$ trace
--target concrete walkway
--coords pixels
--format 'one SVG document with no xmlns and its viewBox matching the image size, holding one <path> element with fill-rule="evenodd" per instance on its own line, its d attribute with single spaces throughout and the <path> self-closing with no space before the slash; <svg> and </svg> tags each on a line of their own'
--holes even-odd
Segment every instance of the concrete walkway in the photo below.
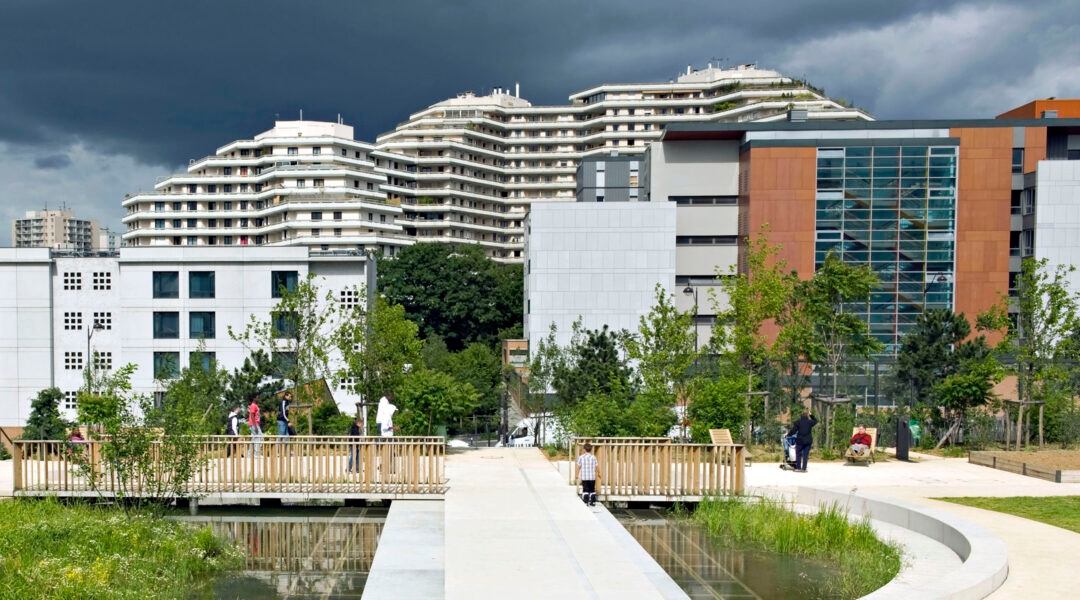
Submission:
<svg viewBox="0 0 1080 600">
<path fill-rule="evenodd" d="M 445 502 L 445 576 L 447 600 L 506 597 L 524 599 L 653 599 L 686 597 L 661 570 L 642 567 L 642 556 L 606 528 L 599 514 L 582 503 L 565 480 L 539 450 L 532 448 L 489 448 L 448 455 L 449 490 Z"/>
<path fill-rule="evenodd" d="M 776 464 L 756 463 L 746 471 L 748 485 L 763 491 L 794 492 L 798 486 L 845 487 L 927 506 L 962 517 L 989 530 L 1007 545 L 1009 556 L 1009 575 L 1004 584 L 990 597 L 994 600 L 1069 597 L 1074 596 L 1077 578 L 1075 557 L 1080 555 L 1080 534 L 1014 516 L 931 499 L 941 497 L 992 496 L 996 497 L 1080 495 L 1080 484 L 1059 484 L 970 464 L 966 458 L 927 460 L 909 463 L 894 461 L 882 462 L 866 467 L 834 463 L 810 463 L 807 474 L 780 470 Z"/>
</svg>

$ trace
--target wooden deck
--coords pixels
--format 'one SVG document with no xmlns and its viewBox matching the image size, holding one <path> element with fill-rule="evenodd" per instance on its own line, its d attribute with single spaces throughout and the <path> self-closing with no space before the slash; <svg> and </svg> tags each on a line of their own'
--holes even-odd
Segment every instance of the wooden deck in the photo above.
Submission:
<svg viewBox="0 0 1080 600">
<path fill-rule="evenodd" d="M 192 497 L 208 496 L 234 500 L 267 499 L 301 500 L 308 499 L 405 499 L 442 497 L 446 489 L 445 462 L 445 441 L 440 437 L 353 438 L 349 437 L 297 436 L 290 437 L 264 436 L 259 443 L 249 437 L 207 436 L 197 440 L 201 447 L 197 470 L 182 491 Z M 121 490 L 116 474 L 102 458 L 102 445 L 109 442 L 93 441 L 74 444 L 51 441 L 17 441 L 13 455 L 14 494 L 18 496 L 140 496 L 149 494 Z M 77 461 L 78 453 L 86 458 Z"/>
</svg>

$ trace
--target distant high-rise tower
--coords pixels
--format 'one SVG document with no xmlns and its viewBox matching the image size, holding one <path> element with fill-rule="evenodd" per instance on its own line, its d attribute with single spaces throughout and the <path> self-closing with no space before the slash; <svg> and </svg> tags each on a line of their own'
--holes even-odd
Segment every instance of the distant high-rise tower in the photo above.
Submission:
<svg viewBox="0 0 1080 600">
<path fill-rule="evenodd" d="M 99 249 L 99 227 L 96 220 L 77 219 L 71 210 L 56 210 L 26 211 L 25 218 L 12 220 L 12 246 L 18 248 L 43 247 L 63 250 L 86 251 L 95 251 Z"/>
</svg>

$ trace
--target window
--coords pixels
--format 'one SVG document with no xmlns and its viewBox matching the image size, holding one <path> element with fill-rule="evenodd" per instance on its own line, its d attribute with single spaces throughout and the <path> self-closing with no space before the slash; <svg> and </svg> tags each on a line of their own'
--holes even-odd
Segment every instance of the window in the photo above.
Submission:
<svg viewBox="0 0 1080 600">
<path fill-rule="evenodd" d="M 199 366 L 204 371 L 210 371 L 216 362 L 216 353 L 212 352 L 196 352 L 198 351 L 189 353 L 189 365 L 193 368 Z"/>
<path fill-rule="evenodd" d="M 173 202 L 172 205 L 172 210 L 175 211 L 180 211 L 182 208 L 182 203 L 180 202 Z"/>
<path fill-rule="evenodd" d="M 194 311 L 189 314 L 189 337 L 192 339 L 214 339 L 216 336 L 216 320 L 214 312 L 198 312 Z"/>
<path fill-rule="evenodd" d="M 82 330 L 82 312 L 64 312 L 64 330 Z"/>
<path fill-rule="evenodd" d="M 216 184 L 211 184 L 207 185 L 207 192 L 210 193 L 215 193 L 217 192 L 217 188 Z M 213 209 L 213 203 L 211 203 L 211 209 Z"/>
<path fill-rule="evenodd" d="M 319 178 L 321 179 L 313 179 L 313 186 L 316 187 L 324 187 L 324 179 Z"/>
<path fill-rule="evenodd" d="M 112 330 L 112 312 L 93 312 L 93 322 L 101 325 L 104 330 Z"/>
<path fill-rule="evenodd" d="M 676 246 L 699 245 L 737 245 L 737 236 L 676 236 Z"/>
<path fill-rule="evenodd" d="M 169 272 L 159 272 L 155 271 L 153 274 L 153 298 L 179 298 L 179 293 L 178 272 L 173 271 Z"/>
<path fill-rule="evenodd" d="M 208 210 L 213 211 L 217 209 L 217 203 L 215 202 L 207 202 Z"/>
<path fill-rule="evenodd" d="M 157 211 L 164 211 L 165 209 L 165 203 L 163 202 L 155 202 L 154 205 L 154 210 Z"/>
<path fill-rule="evenodd" d="M 64 352 L 64 366 L 65 370 L 81 370 L 83 367 L 83 352 L 79 351 L 73 352 Z"/>
<path fill-rule="evenodd" d="M 355 289 L 349 289 L 341 290 L 339 294 L 339 301 L 343 309 L 349 310 L 361 305 L 361 295 L 359 290 Z"/>
<path fill-rule="evenodd" d="M 163 219 L 156 219 L 154 222 L 154 228 L 157 229 L 164 229 L 165 227 L 165 220 Z"/>
<path fill-rule="evenodd" d="M 297 155 L 298 153 L 298 148 L 296 147 L 288 147 L 287 150 L 287 154 L 290 155 Z"/>
<path fill-rule="evenodd" d="M 273 337 L 293 339 L 296 337 L 298 326 L 296 314 L 291 312 L 272 312 L 273 326 Z"/>
<path fill-rule="evenodd" d="M 233 187 L 232 184 L 223 184 L 223 192 L 227 193 L 231 193 L 233 191 Z M 227 205 L 231 204 L 230 203 L 226 203 L 225 209 L 227 210 L 231 207 Z"/>
<path fill-rule="evenodd" d="M 77 400 L 78 396 L 78 391 L 64 391 L 64 397 L 62 407 L 65 410 L 77 410 L 78 406 Z"/>
<path fill-rule="evenodd" d="M 232 167 L 228 166 L 224 167 L 223 168 L 223 175 L 232 175 Z"/>
<path fill-rule="evenodd" d="M 187 210 L 192 211 L 196 211 L 197 209 L 197 202 L 189 201 L 187 204 Z M 194 192 L 194 188 L 190 191 Z M 193 186 L 189 186 L 193 188 L 195 187 Z"/>
<path fill-rule="evenodd" d="M 315 155 L 320 155 L 321 153 L 321 147 L 313 147 L 312 150 L 312 154 Z"/>
<path fill-rule="evenodd" d="M 338 221 L 342 220 L 343 215 L 342 211 L 334 211 L 333 214 L 333 220 Z"/>
<path fill-rule="evenodd" d="M 296 182 L 296 187 L 298 188 L 302 188 L 306 187 L 306 180 L 304 179 L 297 179 Z"/>
<path fill-rule="evenodd" d="M 1024 148 L 1012 148 L 1012 173 L 1017 174 L 1022 174 L 1024 171 Z"/>
<path fill-rule="evenodd" d="M 320 211 L 312 211 L 310 215 L 311 220 L 322 220 L 324 214 Z"/>
<path fill-rule="evenodd" d="M 188 298 L 214 298 L 214 271 L 193 271 L 188 274 Z"/>
<path fill-rule="evenodd" d="M 104 290 L 111 290 L 111 272 L 93 272 L 92 281 L 93 290 L 97 291 Z"/>
<path fill-rule="evenodd" d="M 311 237 L 320 237 L 320 230 L 316 228 L 310 229 L 310 233 Z"/>
<path fill-rule="evenodd" d="M 233 245 L 233 236 L 224 236 L 223 240 L 223 244 L 226 245 Z"/>
<path fill-rule="evenodd" d="M 99 351 L 95 350 L 93 353 L 93 364 L 95 370 L 111 370 L 113 366 L 113 359 L 111 351 Z"/>
<path fill-rule="evenodd" d="M 342 229 L 340 228 L 334 228 L 333 231 L 333 235 L 336 237 L 341 237 L 342 235 Z"/>
<path fill-rule="evenodd" d="M 179 352 L 153 352 L 153 359 L 154 379 L 171 379 L 179 376 Z"/>
<path fill-rule="evenodd" d="M 192 246 L 198 245 L 197 244 L 197 236 L 188 236 L 187 239 L 187 245 Z"/>
<path fill-rule="evenodd" d="M 153 339 L 177 339 L 179 336 L 179 312 L 153 312 Z"/>
<path fill-rule="evenodd" d="M 271 298 L 281 298 L 283 289 L 291 292 L 295 291 L 298 281 L 298 271 L 271 271 Z"/>
<path fill-rule="evenodd" d="M 188 192 L 193 194 L 197 192 L 197 185 L 193 184 L 188 184 Z M 193 206 L 195 203 L 189 201 L 188 206 L 188 210 L 194 210 Z"/>
<path fill-rule="evenodd" d="M 63 278 L 64 290 L 82 290 L 82 278 L 81 273 L 73 272 L 65 272 Z"/>
</svg>

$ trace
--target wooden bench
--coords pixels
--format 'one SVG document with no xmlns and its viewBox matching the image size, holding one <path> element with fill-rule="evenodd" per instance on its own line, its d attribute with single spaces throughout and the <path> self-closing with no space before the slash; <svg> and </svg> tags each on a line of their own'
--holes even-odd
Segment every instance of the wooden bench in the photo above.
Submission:
<svg viewBox="0 0 1080 600">
<path fill-rule="evenodd" d="M 709 431 L 712 445 L 734 445 L 734 442 L 731 433 L 729 429 L 724 428 L 722 429 L 710 429 Z M 745 462 L 747 466 L 752 466 L 752 456 L 748 449 L 744 448 Z"/>
</svg>

